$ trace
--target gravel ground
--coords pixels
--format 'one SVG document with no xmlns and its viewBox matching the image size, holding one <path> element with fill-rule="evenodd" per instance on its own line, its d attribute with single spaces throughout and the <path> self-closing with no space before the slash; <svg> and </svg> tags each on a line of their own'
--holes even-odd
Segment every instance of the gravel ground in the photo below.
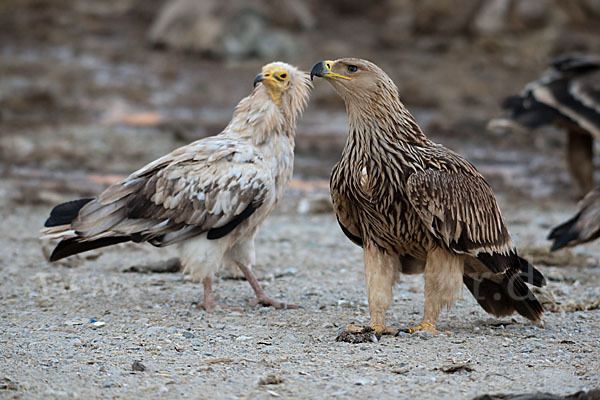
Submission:
<svg viewBox="0 0 600 400">
<path fill-rule="evenodd" d="M 0 237 L 2 280 L 0 284 L 0 379 L 1 395 L 11 398 L 179 398 L 360 398 L 469 398 L 486 393 L 545 391 L 563 395 L 600 386 L 599 328 L 600 268 L 600 246 L 592 244 L 554 256 L 544 252 L 548 245 L 542 240 L 548 226 L 568 216 L 573 206 L 552 204 L 551 221 L 529 218 L 542 213 L 526 204 L 501 202 L 510 228 L 519 246 L 552 266 L 539 266 L 549 279 L 548 291 L 555 297 L 552 307 L 558 312 L 546 313 L 542 326 L 535 326 L 520 317 L 497 319 L 484 313 L 467 291 L 454 308 L 441 317 L 439 328 L 452 332 L 449 336 L 408 335 L 384 336 L 379 342 L 353 345 L 334 341 L 339 329 L 349 323 L 368 324 L 368 314 L 360 250 L 343 237 L 332 214 L 300 215 L 294 209 L 299 197 L 291 195 L 275 215 L 268 219 L 258 238 L 256 271 L 270 294 L 284 301 L 303 305 L 301 310 L 279 310 L 247 307 L 243 313 L 217 311 L 211 315 L 194 307 L 202 288 L 179 273 L 147 274 L 122 272 L 133 265 L 151 263 L 177 255 L 174 248 L 155 249 L 150 246 L 122 245 L 76 259 L 69 265 L 50 265 L 44 261 L 37 233 L 49 206 L 23 206 L 5 199 L 13 188 L 5 181 L 1 184 L 3 230 Z M 387 320 L 392 327 L 405 328 L 418 322 L 423 308 L 423 276 L 405 276 L 397 287 Z M 249 285 L 240 279 L 219 279 L 215 290 L 227 304 L 244 304 L 253 297 Z"/>
<path fill-rule="evenodd" d="M 508 224 L 521 250 L 549 279 L 547 290 L 539 295 L 550 310 L 539 327 L 518 317 L 498 320 L 482 312 L 469 293 L 440 318 L 439 329 L 452 332 L 449 336 L 385 336 L 378 342 L 356 345 L 334 341 L 339 329 L 349 323 L 368 324 L 368 316 L 361 251 L 342 235 L 331 213 L 299 215 L 298 203 L 321 204 L 327 185 L 324 181 L 296 186 L 258 234 L 256 271 L 272 297 L 304 306 L 299 311 L 247 307 L 243 313 L 206 313 L 196 308 L 202 288 L 179 273 L 124 273 L 133 266 L 155 264 L 177 256 L 176 249 L 124 244 L 53 266 L 44 260 L 37 234 L 53 203 L 98 193 L 106 184 L 185 143 L 218 132 L 227 123 L 233 106 L 248 93 L 252 78 L 264 62 L 257 60 L 231 63 L 154 50 L 144 45 L 149 24 L 162 1 L 110 1 L 97 9 L 95 0 L 0 2 L 0 20 L 0 219 L 0 271 L 4 278 L 0 282 L 0 398 L 359 398 L 470 398 L 487 393 L 520 393 L 542 391 L 563 394 L 600 387 L 600 310 L 600 242 L 552 255 L 544 238 L 551 226 L 569 217 L 575 210 L 573 190 L 562 159 L 566 135 L 554 129 L 525 135 L 486 134 L 485 123 L 499 114 L 499 101 L 539 75 L 545 61 L 534 57 L 522 35 L 495 37 L 494 41 L 473 46 L 470 38 L 451 43 L 425 38 L 399 52 L 371 43 L 366 27 L 380 31 L 380 26 L 349 18 L 325 20 L 317 32 L 293 32 L 296 38 L 312 45 L 310 52 L 291 61 L 308 70 L 317 60 L 353 54 L 370 58 L 388 68 L 422 127 L 433 138 L 472 160 L 495 189 Z M 326 180 L 346 137 L 346 114 L 340 99 L 326 84 L 316 84 L 307 112 L 299 122 L 295 177 Z M 396 289 L 387 323 L 400 329 L 418 324 L 423 308 L 423 276 L 406 276 Z M 224 302 L 233 305 L 246 304 L 254 295 L 245 281 L 222 277 L 214 288 Z M 574 44 L 597 48 L 597 39 L 578 35 Z M 130 13 L 119 12 L 119 4 L 134 4 Z M 337 40 L 323 44 L 323 37 L 338 36 Z"/>
</svg>

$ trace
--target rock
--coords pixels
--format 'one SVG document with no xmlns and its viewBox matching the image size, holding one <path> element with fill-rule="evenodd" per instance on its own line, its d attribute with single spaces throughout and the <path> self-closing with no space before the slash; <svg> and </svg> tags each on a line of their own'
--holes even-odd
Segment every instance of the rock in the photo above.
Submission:
<svg viewBox="0 0 600 400">
<path fill-rule="evenodd" d="M 414 20 L 413 29 L 419 33 L 455 34 L 465 32 L 468 30 L 470 22 L 478 7 L 480 2 L 479 0 L 469 0 L 460 2 L 460 13 L 457 9 L 457 2 L 450 0 L 424 0 L 416 2 L 413 6 Z"/>
<path fill-rule="evenodd" d="M 290 267 L 281 272 L 282 273 L 277 273 L 275 276 L 275 278 L 279 278 L 289 276 L 296 276 L 298 271 L 297 270 L 296 268 Z"/>
<path fill-rule="evenodd" d="M 152 273 L 172 273 L 179 272 L 182 267 L 180 259 L 176 257 L 165 260 L 159 260 L 159 261 L 143 265 L 137 265 L 131 266 L 123 270 L 122 272 Z"/>
<path fill-rule="evenodd" d="M 508 19 L 508 14 L 510 10 L 510 0 L 487 0 L 483 5 L 477 14 L 473 23 L 473 29 L 476 34 L 483 35 L 491 35 L 506 30 Z"/>
<path fill-rule="evenodd" d="M 600 17 L 600 0 L 579 0 L 580 3 L 583 8 L 588 12 L 598 17 Z"/>
<path fill-rule="evenodd" d="M 0 391 L 15 391 L 19 390 L 19 386 L 17 382 L 7 377 L 4 377 L 0 378 Z"/>
<path fill-rule="evenodd" d="M 183 334 L 182 332 L 183 337 L 187 338 L 188 339 L 194 338 L 195 336 L 194 334 L 188 331 L 183 331 Z"/>
<path fill-rule="evenodd" d="M 189 51 L 216 58 L 239 59 L 258 57 L 262 59 L 288 59 L 298 54 L 299 46 L 290 34 L 273 26 L 275 21 L 282 25 L 290 24 L 308 28 L 314 26 L 315 23 L 307 9 L 300 4 L 286 9 L 283 21 L 274 17 L 282 8 L 281 2 L 272 2 L 258 1 L 242 2 L 207 0 L 200 1 L 192 0 L 171 0 L 163 7 L 151 28 L 148 37 L 151 44 L 181 51 Z"/>
<path fill-rule="evenodd" d="M 593 389 L 587 392 L 583 391 L 564 396 L 538 392 L 539 393 L 517 394 L 492 394 L 494 395 L 487 394 L 473 398 L 473 400 L 595 400 L 600 399 L 600 389 Z"/>
<path fill-rule="evenodd" d="M 467 363 L 455 363 L 457 364 L 452 364 L 438 368 L 443 372 L 449 374 L 459 373 L 464 371 L 465 372 L 472 372 L 475 370 Z"/>
<path fill-rule="evenodd" d="M 331 213 L 333 210 L 333 205 L 331 199 L 329 195 L 314 195 L 312 196 L 303 198 L 298 202 L 297 212 L 302 215 L 313 214 Z"/>
<path fill-rule="evenodd" d="M 132 371 L 140 372 L 144 372 L 146 369 L 146 368 L 139 360 L 135 360 L 132 364 Z"/>
<path fill-rule="evenodd" d="M 209 53 L 214 50 L 214 46 L 222 33 L 223 27 L 223 22 L 215 17 L 214 13 L 218 2 L 214 0 L 197 1 L 193 0 L 174 0 L 165 3 L 149 32 L 149 40 L 153 45 L 170 47 L 177 50 L 192 51 L 203 53 Z"/>
<path fill-rule="evenodd" d="M 512 24 L 519 28 L 528 29 L 538 28 L 544 26 L 548 21 L 552 0 L 539 0 L 535 1 L 515 1 L 512 12 Z"/>
<path fill-rule="evenodd" d="M 279 26 L 292 29 L 311 30 L 315 28 L 317 21 L 307 1 L 287 0 L 268 0 L 268 16 L 270 21 Z"/>
<path fill-rule="evenodd" d="M 276 375 L 274 374 L 269 374 L 267 375 L 262 377 L 258 380 L 258 384 L 259 386 L 266 385 L 276 385 L 284 382 L 284 380 Z"/>
</svg>

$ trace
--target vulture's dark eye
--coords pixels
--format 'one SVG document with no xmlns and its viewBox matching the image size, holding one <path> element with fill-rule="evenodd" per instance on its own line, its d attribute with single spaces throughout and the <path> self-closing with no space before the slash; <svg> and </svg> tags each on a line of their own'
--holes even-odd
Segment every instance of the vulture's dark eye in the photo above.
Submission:
<svg viewBox="0 0 600 400">
<path fill-rule="evenodd" d="M 348 65 L 347 70 L 352 73 L 357 71 L 358 69 L 358 67 L 354 65 Z"/>
<path fill-rule="evenodd" d="M 288 74 L 284 73 L 280 75 L 281 76 L 279 77 L 284 79 L 288 76 L 286 75 Z"/>
</svg>

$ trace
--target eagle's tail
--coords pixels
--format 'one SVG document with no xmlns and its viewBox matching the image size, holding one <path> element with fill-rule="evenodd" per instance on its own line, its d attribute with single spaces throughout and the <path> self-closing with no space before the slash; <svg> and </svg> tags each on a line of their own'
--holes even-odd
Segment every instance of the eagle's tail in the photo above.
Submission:
<svg viewBox="0 0 600 400">
<path fill-rule="evenodd" d="M 527 286 L 523 278 L 523 273 L 517 273 L 512 270 L 508 270 L 500 283 L 493 280 L 481 277 L 477 277 L 467 274 L 463 274 L 463 281 L 483 309 L 489 313 L 498 316 L 507 316 L 517 312 L 523 316 L 535 322 L 539 322 L 544 311 L 542 306 Z M 532 279 L 528 282 L 535 283 L 541 283 L 536 275 L 532 273 Z M 541 277 L 541 274 L 534 268 L 534 269 Z"/>
</svg>

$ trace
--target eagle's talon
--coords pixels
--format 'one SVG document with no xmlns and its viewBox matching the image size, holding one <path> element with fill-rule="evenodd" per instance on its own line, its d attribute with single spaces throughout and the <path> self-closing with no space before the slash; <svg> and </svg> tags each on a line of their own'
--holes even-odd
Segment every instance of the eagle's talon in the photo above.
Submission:
<svg viewBox="0 0 600 400">
<path fill-rule="evenodd" d="M 439 331 L 436 328 L 435 324 L 434 324 L 430 322 L 421 322 L 420 324 L 413 328 L 409 328 L 408 331 L 409 334 L 414 334 L 418 332 L 424 332 L 429 333 L 433 335 L 441 335 L 439 334 L 449 335 L 449 332 L 445 332 Z"/>
</svg>

